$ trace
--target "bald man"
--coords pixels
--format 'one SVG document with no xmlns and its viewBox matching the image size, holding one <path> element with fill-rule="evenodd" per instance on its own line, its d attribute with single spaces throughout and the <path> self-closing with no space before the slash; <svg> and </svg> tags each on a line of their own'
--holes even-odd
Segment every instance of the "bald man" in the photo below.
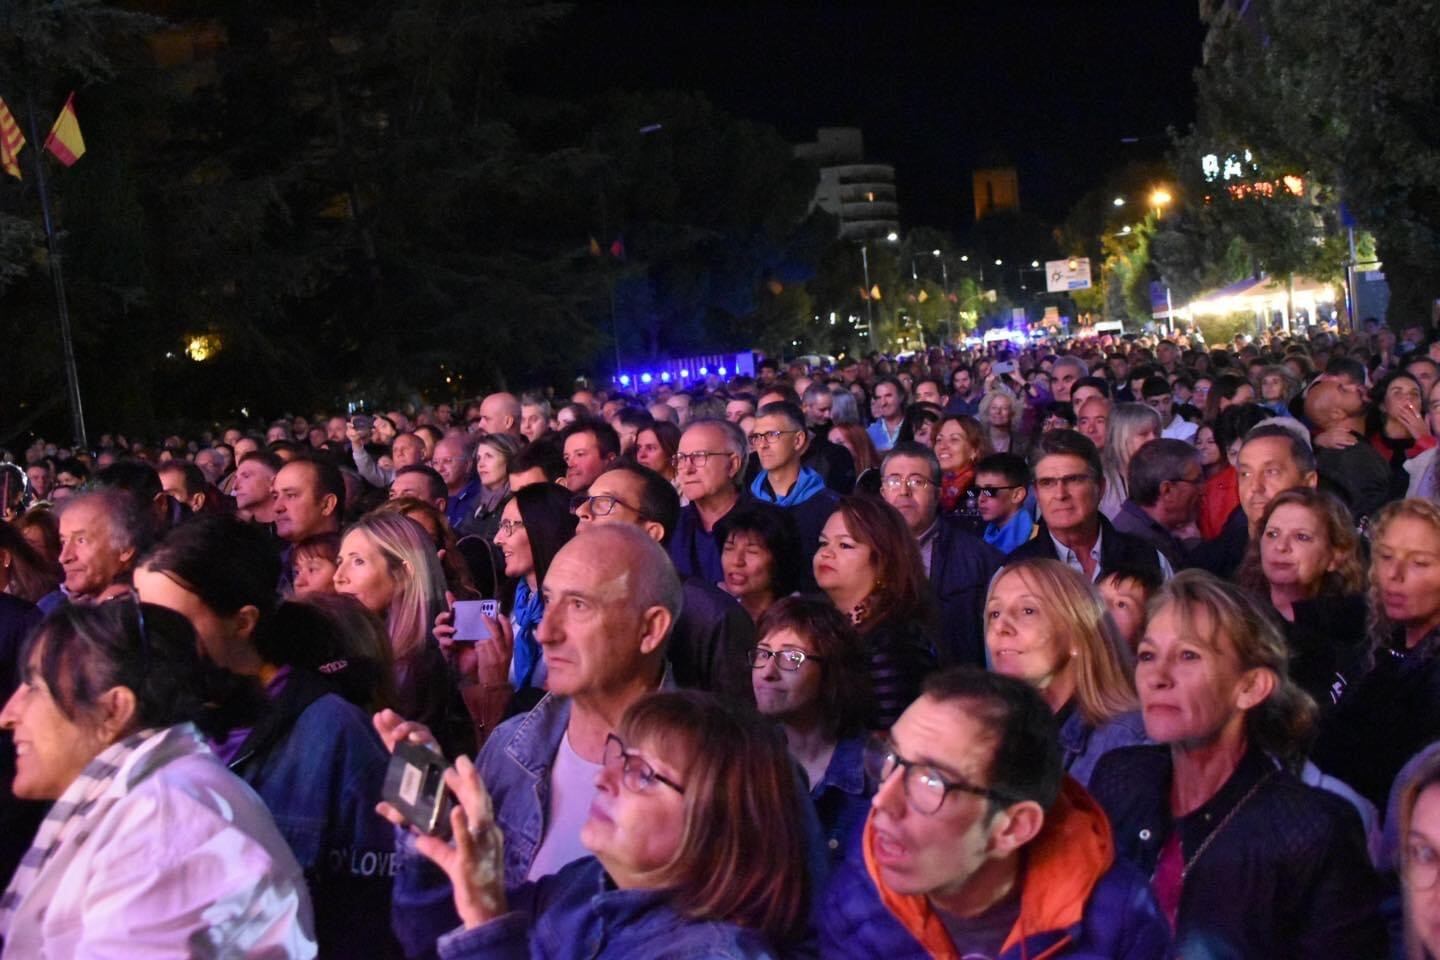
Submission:
<svg viewBox="0 0 1440 960">
<path fill-rule="evenodd" d="M 522 414 L 522 404 L 516 396 L 507 392 L 499 392 L 487 395 L 481 403 L 479 419 L 480 430 L 486 434 L 510 434 L 517 437 L 521 436 L 520 426 Z"/>
<path fill-rule="evenodd" d="M 1344 379 L 1327 379 L 1315 383 L 1305 396 L 1305 413 L 1317 439 L 1322 435 L 1352 439 L 1346 446 L 1316 444 L 1314 448 L 1316 466 L 1322 486 L 1336 493 L 1347 502 L 1356 518 L 1370 516 L 1387 502 L 1404 496 L 1406 484 L 1396 479 L 1384 457 L 1364 438 L 1367 403 L 1363 389 Z"/>
</svg>

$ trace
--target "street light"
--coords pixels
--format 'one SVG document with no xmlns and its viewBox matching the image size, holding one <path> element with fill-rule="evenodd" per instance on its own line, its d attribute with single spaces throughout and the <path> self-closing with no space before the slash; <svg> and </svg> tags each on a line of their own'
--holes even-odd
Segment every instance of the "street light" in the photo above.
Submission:
<svg viewBox="0 0 1440 960">
<path fill-rule="evenodd" d="M 1039 268 L 1040 264 L 1038 260 L 1032 260 L 1031 264 L 1031 268 Z"/>
<path fill-rule="evenodd" d="M 886 241 L 893 243 L 898 242 L 899 236 L 897 232 L 891 231 L 886 236 Z"/>
<path fill-rule="evenodd" d="M 1123 207 L 1126 202 L 1124 198 L 1116 195 L 1112 202 L 1115 207 Z"/>
<path fill-rule="evenodd" d="M 1149 200 L 1151 205 L 1155 208 L 1157 220 L 1163 215 L 1163 208 L 1167 206 L 1172 202 L 1173 198 L 1169 191 L 1163 188 L 1156 188 L 1150 195 Z"/>
</svg>

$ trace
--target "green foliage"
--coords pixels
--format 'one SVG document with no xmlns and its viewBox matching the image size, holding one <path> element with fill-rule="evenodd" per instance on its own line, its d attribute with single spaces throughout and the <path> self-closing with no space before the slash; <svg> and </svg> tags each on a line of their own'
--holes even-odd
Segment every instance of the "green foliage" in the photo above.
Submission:
<svg viewBox="0 0 1440 960">
<path fill-rule="evenodd" d="M 1211 23 L 1206 64 L 1197 74 L 1200 114 L 1198 128 L 1214 142 L 1248 147 L 1269 166 L 1305 172 L 1315 182 L 1332 185 L 1362 226 L 1373 232 L 1392 288 L 1392 320 L 1424 311 L 1440 289 L 1440 144 L 1434 121 L 1440 102 L 1440 64 L 1434 55 L 1434 38 L 1440 35 L 1440 5 L 1430 0 L 1398 0 L 1357 4 L 1343 0 L 1274 0 L 1259 6 L 1258 31 L 1231 16 L 1228 5 L 1221 5 Z"/>
</svg>

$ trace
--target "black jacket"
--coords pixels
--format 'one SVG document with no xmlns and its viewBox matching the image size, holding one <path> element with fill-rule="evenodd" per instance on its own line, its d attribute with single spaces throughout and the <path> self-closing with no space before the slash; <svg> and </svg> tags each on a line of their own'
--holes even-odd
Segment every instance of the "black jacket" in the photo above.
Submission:
<svg viewBox="0 0 1440 960">
<path fill-rule="evenodd" d="M 1004 562 L 1004 555 L 982 540 L 965 531 L 963 521 L 954 517 L 943 516 L 937 519 L 938 527 L 931 549 L 929 578 L 940 613 L 938 653 L 940 663 L 947 665 L 961 663 L 985 666 L 983 609 L 990 580 Z"/>
<path fill-rule="evenodd" d="M 890 728 L 909 705 L 918 697 L 923 679 L 938 666 L 935 650 L 927 625 L 913 618 L 892 617 L 881 620 L 862 634 L 866 646 L 874 707 L 870 723 L 872 729 L 885 730 Z"/>
<path fill-rule="evenodd" d="M 1409 652 L 1399 644 L 1377 650 L 1375 665 L 1361 678 L 1349 685 L 1338 703 L 1324 715 L 1312 759 L 1325 772 L 1347 783 L 1384 811 L 1392 783 L 1405 763 L 1425 746 L 1440 738 L 1440 638 L 1432 634 Z"/>
<path fill-rule="evenodd" d="M 841 495 L 848 495 L 853 492 L 856 478 L 854 459 L 846 448 L 828 440 L 828 434 L 832 424 L 826 423 L 809 427 L 810 443 L 802 457 L 802 465 L 815 470 L 825 482 L 827 487 Z"/>
<path fill-rule="evenodd" d="M 1226 521 L 1221 533 L 1215 538 L 1201 543 L 1191 549 L 1185 567 L 1205 570 L 1223 579 L 1232 579 L 1243 562 L 1249 543 L 1249 531 L 1248 520 L 1242 508 L 1237 506 Z"/>
<path fill-rule="evenodd" d="M 1101 533 L 1100 573 L 1119 567 L 1138 567 L 1152 570 L 1157 578 L 1161 577 L 1160 554 L 1154 546 L 1132 535 L 1119 532 L 1103 514 L 1098 514 Z M 1035 536 L 1008 554 L 1007 561 L 1037 558 L 1060 559 L 1053 540 L 1043 519 L 1039 524 Z"/>
<path fill-rule="evenodd" d="M 1305 784 L 1280 768 L 1263 752 L 1253 747 L 1218 793 L 1199 809 L 1176 821 L 1170 814 L 1171 756 L 1167 746 L 1138 746 L 1117 749 L 1100 758 L 1089 788 L 1111 819 L 1117 854 L 1153 875 L 1161 851 L 1173 831 L 1179 830 L 1182 857 L 1191 865 L 1180 896 L 1174 954 L 1181 957 L 1232 958 L 1312 958 L 1370 960 L 1387 956 L 1387 935 L 1379 910 L 1381 889 L 1368 859 L 1361 822 L 1347 801 Z M 1214 833 L 1233 810 L 1235 816 Z"/>
<path fill-rule="evenodd" d="M 754 622 L 735 599 L 713 585 L 693 577 L 684 579 L 682 609 L 672 629 L 667 648 L 667 655 L 676 683 L 681 686 L 709 691 L 727 699 L 750 702 L 753 695 L 746 655 L 755 642 Z"/>
</svg>

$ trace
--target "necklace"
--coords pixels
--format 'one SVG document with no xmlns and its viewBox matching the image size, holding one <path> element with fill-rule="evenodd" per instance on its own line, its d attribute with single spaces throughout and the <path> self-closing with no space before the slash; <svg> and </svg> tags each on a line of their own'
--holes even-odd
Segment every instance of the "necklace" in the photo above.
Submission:
<svg viewBox="0 0 1440 960">
<path fill-rule="evenodd" d="M 1209 834 L 1192 856 L 1185 861 L 1181 870 L 1180 879 L 1183 884 L 1195 862 L 1205 853 L 1212 843 L 1245 805 L 1274 774 L 1273 769 L 1253 785 L 1249 790 Z"/>
</svg>

